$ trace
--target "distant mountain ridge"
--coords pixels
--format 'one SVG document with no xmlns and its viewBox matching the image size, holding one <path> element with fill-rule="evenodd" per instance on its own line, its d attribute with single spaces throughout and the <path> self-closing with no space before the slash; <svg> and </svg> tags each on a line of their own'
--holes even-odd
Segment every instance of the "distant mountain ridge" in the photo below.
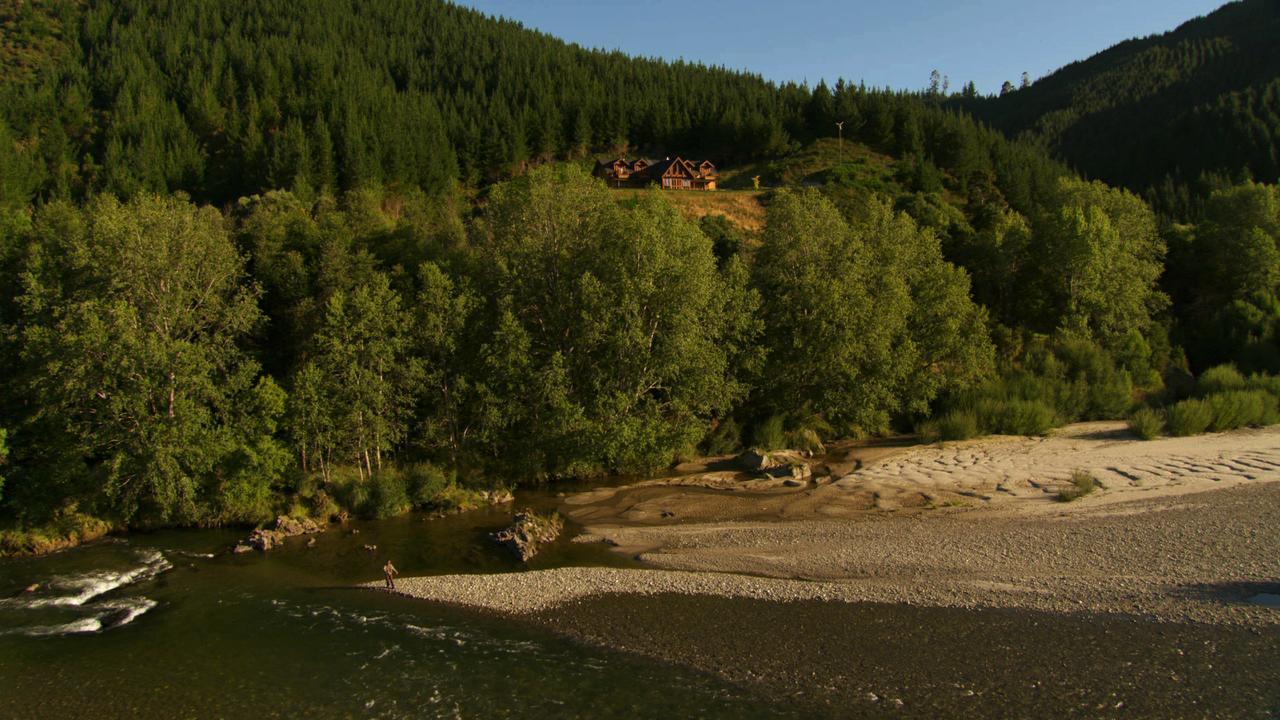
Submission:
<svg viewBox="0 0 1280 720">
<path fill-rule="evenodd" d="M 991 125 L 1011 135 L 1027 134 L 1046 143 L 1050 149 L 1087 175 L 1139 191 L 1151 190 L 1158 202 L 1176 203 L 1178 194 L 1201 192 L 1217 178 L 1234 179 L 1246 172 L 1259 181 L 1276 182 L 1280 166 L 1280 0 L 1242 0 L 1190 21 L 1169 32 L 1122 42 L 1087 59 L 1071 63 L 1027 87 L 996 98 L 957 99 L 957 103 Z"/>
</svg>

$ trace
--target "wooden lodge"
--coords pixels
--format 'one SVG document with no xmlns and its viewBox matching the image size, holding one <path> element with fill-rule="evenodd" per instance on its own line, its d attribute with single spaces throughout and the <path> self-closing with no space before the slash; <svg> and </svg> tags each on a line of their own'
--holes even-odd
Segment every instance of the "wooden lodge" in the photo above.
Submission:
<svg viewBox="0 0 1280 720">
<path fill-rule="evenodd" d="M 695 161 L 675 157 L 657 161 L 639 159 L 632 161 L 621 158 L 610 161 L 597 161 L 593 174 L 604 179 L 609 186 L 614 188 L 656 186 L 667 189 L 716 190 L 716 167 L 709 161 Z"/>
</svg>

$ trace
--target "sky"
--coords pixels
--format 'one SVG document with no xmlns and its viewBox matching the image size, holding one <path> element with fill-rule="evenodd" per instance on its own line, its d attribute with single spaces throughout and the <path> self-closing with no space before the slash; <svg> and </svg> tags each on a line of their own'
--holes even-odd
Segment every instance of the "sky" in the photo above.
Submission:
<svg viewBox="0 0 1280 720">
<path fill-rule="evenodd" d="M 1075 60 L 1082 59 L 1126 39 L 1163 32 L 1223 5 L 1222 0 L 989 0 L 976 3 L 925 0 L 455 0 L 490 14 L 499 15 L 580 45 L 653 57 L 692 60 L 754 72 L 774 81 L 834 82 L 836 78 L 899 89 L 922 89 L 934 68 L 949 77 L 953 90 L 972 79 L 982 93 L 995 93 L 1006 79 L 1017 83 L 1025 70 L 1034 79 Z"/>
</svg>

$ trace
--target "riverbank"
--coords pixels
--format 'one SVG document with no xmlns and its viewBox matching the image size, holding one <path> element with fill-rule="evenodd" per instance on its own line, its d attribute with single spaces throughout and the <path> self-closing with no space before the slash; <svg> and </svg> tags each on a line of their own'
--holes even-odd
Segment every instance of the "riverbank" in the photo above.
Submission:
<svg viewBox="0 0 1280 720">
<path fill-rule="evenodd" d="M 401 581 L 405 593 L 512 614 L 535 613 L 568 601 L 605 593 L 676 593 L 754 599 L 884 602 L 960 608 L 1002 607 L 1054 612 L 1113 612 L 1160 620 L 1260 626 L 1280 625 L 1280 612 L 1244 601 L 1280 582 L 1280 428 L 1148 442 L 1129 439 L 1114 422 L 1073 425 L 1051 438 L 996 438 L 944 446 L 916 447 L 887 454 L 828 483 L 795 488 L 706 474 L 579 493 L 563 498 L 560 511 L 585 528 L 574 542 L 606 544 L 616 553 L 639 560 L 647 569 L 568 568 L 512 575 L 410 578 Z M 1057 493 L 1079 469 L 1096 477 L 1101 489 L 1073 503 L 1058 502 Z"/>
<path fill-rule="evenodd" d="M 508 615 L 530 615 L 603 594 L 714 596 L 747 600 L 905 603 L 920 606 L 963 608 L 1009 608 L 1061 613 L 1107 612 L 1169 622 L 1190 622 L 1280 628 L 1280 611 L 1247 600 L 1256 594 L 1280 592 L 1280 537 L 1272 530 L 1280 521 L 1280 484 L 1269 482 L 1252 486 L 1099 506 L 1096 510 L 1018 517 L 977 510 L 843 520 L 751 521 L 603 529 L 581 537 L 650 548 L 634 556 L 651 569 L 572 567 L 511 574 L 403 578 L 398 583 L 399 592 L 420 598 L 480 608 Z"/>
<path fill-rule="evenodd" d="M 521 573 L 407 578 L 398 582 L 401 594 L 518 617 L 588 641 L 683 663 L 739 681 L 760 681 L 780 692 L 818 695 L 826 702 L 860 702 L 864 711 L 900 710 L 891 700 L 902 699 L 921 711 L 970 712 L 940 699 L 987 695 L 992 716 L 1013 708 L 1086 712 L 1133 707 L 1132 688 L 1148 686 L 1146 716 L 1183 715 L 1197 698 L 1225 716 L 1263 715 L 1279 703 L 1280 610 L 1250 600 L 1280 588 L 1280 428 L 1146 442 L 1131 439 L 1115 422 L 1067 427 L 1050 438 L 997 438 L 888 452 L 854 471 L 796 489 L 719 472 L 582 492 L 563 498 L 560 511 L 586 527 L 576 542 L 604 544 L 646 566 L 642 569 L 571 567 Z M 942 676 L 911 676 L 917 666 L 965 664 L 992 670 L 987 682 L 942 687 Z M 1094 475 L 1101 489 L 1079 500 L 1059 503 L 1056 495 L 1077 469 Z M 1026 687 L 994 687 L 992 678 L 1025 680 Z M 1029 663 L 1020 677 L 1015 659 Z M 1047 653 L 1051 665 L 1034 665 Z"/>
</svg>

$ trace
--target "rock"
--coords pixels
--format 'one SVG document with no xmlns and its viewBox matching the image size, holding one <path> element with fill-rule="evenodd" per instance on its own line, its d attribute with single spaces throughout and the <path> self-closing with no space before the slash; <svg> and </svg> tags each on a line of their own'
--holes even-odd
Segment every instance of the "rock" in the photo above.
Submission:
<svg viewBox="0 0 1280 720">
<path fill-rule="evenodd" d="M 512 549 L 522 561 L 526 562 L 538 553 L 542 546 L 555 540 L 563 529 L 563 520 L 558 513 L 543 515 L 530 510 L 525 510 L 516 514 L 513 525 L 493 535 L 494 539 Z"/>
<path fill-rule="evenodd" d="M 735 463 L 741 468 L 748 471 L 755 472 L 766 470 L 776 466 L 769 453 L 755 449 L 750 449 L 737 456 Z"/>
<path fill-rule="evenodd" d="M 801 463 L 794 463 L 786 468 L 786 472 L 784 484 L 789 487 L 797 487 L 807 485 L 812 475 L 812 471 L 809 465 Z"/>
<path fill-rule="evenodd" d="M 244 546 L 264 552 L 278 546 L 287 538 L 305 534 L 311 534 L 325 531 L 326 526 L 311 519 L 296 519 L 286 516 L 279 516 L 276 520 L 274 528 L 261 528 L 253 530 L 247 539 L 233 548 L 233 552 L 239 553 L 248 551 L 240 548 Z"/>
<path fill-rule="evenodd" d="M 748 471 L 762 473 L 771 478 L 783 478 L 785 486 L 796 487 L 805 485 L 813 473 L 805 453 L 792 450 L 784 450 L 772 452 L 764 452 L 754 449 L 741 453 L 735 461 L 739 467 Z"/>
<path fill-rule="evenodd" d="M 240 554 L 244 553 L 251 552 L 254 548 L 245 542 L 238 542 L 232 549 L 233 554 Z"/>
</svg>

